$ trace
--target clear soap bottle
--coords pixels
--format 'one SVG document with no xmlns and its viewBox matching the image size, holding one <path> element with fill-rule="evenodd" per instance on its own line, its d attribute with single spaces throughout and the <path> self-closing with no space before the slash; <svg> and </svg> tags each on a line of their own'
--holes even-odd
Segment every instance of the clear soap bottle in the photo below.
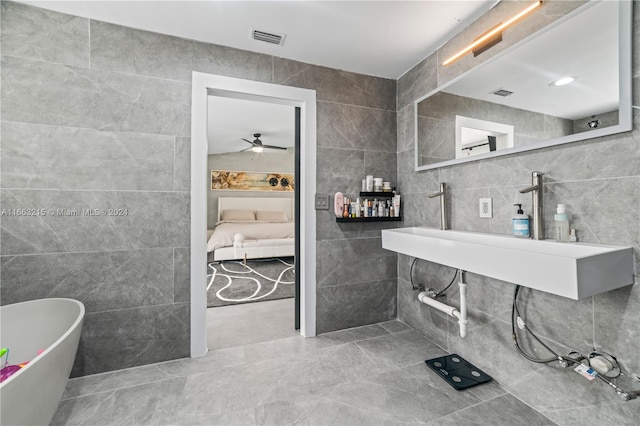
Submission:
<svg viewBox="0 0 640 426">
<path fill-rule="evenodd" d="M 555 221 L 554 226 L 554 233 L 556 241 L 570 241 L 570 232 L 568 216 L 566 212 L 566 206 L 563 204 L 557 204 L 557 211 L 554 217 Z"/>
</svg>

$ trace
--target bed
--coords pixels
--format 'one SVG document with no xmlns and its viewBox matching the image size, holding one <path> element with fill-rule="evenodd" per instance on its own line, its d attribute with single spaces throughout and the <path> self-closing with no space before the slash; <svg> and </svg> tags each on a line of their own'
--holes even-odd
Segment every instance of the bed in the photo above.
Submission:
<svg viewBox="0 0 640 426">
<path fill-rule="evenodd" d="M 208 230 L 207 241 L 207 251 L 213 261 L 278 257 L 289 257 L 295 255 L 295 239 L 294 198 L 257 198 L 219 197 L 218 202 L 217 222 L 214 229 Z"/>
</svg>

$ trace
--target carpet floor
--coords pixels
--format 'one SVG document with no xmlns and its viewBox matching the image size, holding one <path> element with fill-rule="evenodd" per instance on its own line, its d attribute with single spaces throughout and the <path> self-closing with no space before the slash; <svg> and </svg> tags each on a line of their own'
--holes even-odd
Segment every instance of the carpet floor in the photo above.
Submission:
<svg viewBox="0 0 640 426">
<path fill-rule="evenodd" d="M 226 261 L 209 263 L 207 273 L 207 307 L 213 307 L 231 305 L 295 297 L 295 281 L 294 258 L 289 258 L 277 258 L 248 260 L 246 265 L 241 261 Z"/>
</svg>

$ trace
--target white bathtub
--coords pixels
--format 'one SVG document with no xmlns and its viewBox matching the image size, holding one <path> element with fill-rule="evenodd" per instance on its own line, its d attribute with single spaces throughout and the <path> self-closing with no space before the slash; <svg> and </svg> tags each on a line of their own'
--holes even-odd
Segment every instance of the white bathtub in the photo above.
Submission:
<svg viewBox="0 0 640 426">
<path fill-rule="evenodd" d="M 0 384 L 0 425 L 48 425 L 53 417 L 63 393 L 72 368 L 78 345 L 85 309 L 82 303 L 73 299 L 52 298 L 29 301 L 0 307 L 0 347 L 10 348 L 9 364 L 16 364 L 27 361 L 31 362 Z M 38 356 L 39 349 L 45 350 Z"/>
</svg>

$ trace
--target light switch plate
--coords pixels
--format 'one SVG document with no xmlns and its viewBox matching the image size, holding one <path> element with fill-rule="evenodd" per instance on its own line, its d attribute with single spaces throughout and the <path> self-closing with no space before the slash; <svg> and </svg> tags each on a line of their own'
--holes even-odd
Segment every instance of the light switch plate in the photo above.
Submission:
<svg viewBox="0 0 640 426">
<path fill-rule="evenodd" d="M 325 194 L 316 194 L 315 197 L 315 209 L 318 210 L 329 210 L 329 196 Z"/>
<path fill-rule="evenodd" d="M 492 218 L 492 198 L 483 198 L 479 199 L 479 217 L 482 218 Z"/>
</svg>

